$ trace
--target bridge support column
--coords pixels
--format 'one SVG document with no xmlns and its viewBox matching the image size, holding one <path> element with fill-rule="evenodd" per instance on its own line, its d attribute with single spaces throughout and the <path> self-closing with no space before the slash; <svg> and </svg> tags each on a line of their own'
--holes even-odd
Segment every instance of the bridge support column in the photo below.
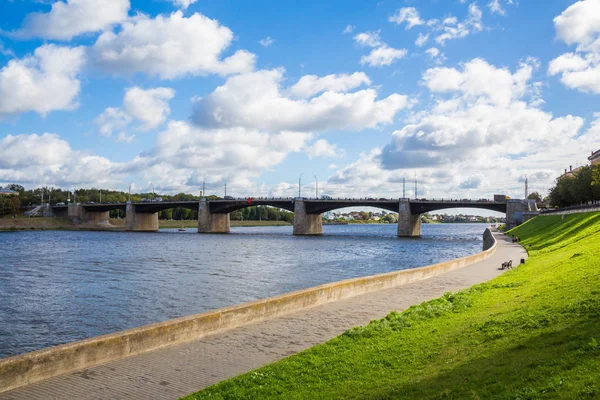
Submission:
<svg viewBox="0 0 600 400">
<path fill-rule="evenodd" d="M 109 211 L 91 211 L 87 210 L 80 204 L 71 204 L 67 207 L 66 216 L 73 221 L 78 222 L 85 223 L 89 223 L 97 225 L 104 225 L 109 223 Z"/>
<path fill-rule="evenodd" d="M 211 213 L 209 207 L 208 203 L 204 197 L 199 203 L 198 216 L 198 233 L 230 233 L 230 213 Z"/>
<path fill-rule="evenodd" d="M 128 203 L 126 207 L 126 222 L 125 226 L 127 231 L 148 232 L 153 232 L 158 231 L 159 227 L 158 218 L 158 213 L 140 213 L 136 212 L 135 205 Z"/>
<path fill-rule="evenodd" d="M 322 218 L 321 214 L 307 214 L 304 200 L 295 200 L 294 213 L 294 218 L 293 235 L 322 235 Z"/>
<path fill-rule="evenodd" d="M 535 200 L 525 200 L 511 199 L 507 201 L 506 220 L 506 228 L 511 229 L 533 217 L 539 213 Z"/>
<path fill-rule="evenodd" d="M 421 237 L 421 219 L 420 214 L 413 215 L 411 212 L 410 203 L 408 199 L 400 199 L 399 207 L 398 222 L 398 237 Z"/>
</svg>

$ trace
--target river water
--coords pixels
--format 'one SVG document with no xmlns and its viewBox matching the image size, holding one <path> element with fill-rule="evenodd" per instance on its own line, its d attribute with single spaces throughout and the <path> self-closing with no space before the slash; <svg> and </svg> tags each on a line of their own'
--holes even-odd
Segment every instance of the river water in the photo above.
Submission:
<svg viewBox="0 0 600 400">
<path fill-rule="evenodd" d="M 291 227 L 232 228 L 232 233 L 227 235 L 198 235 L 193 228 L 185 232 L 162 230 L 157 233 L 50 231 L 0 232 L 0 358 L 11 356 L 59 344 L 271 296 L 338 280 L 427 265 L 475 253 L 481 250 L 485 224 L 423 224 L 421 239 L 398 239 L 396 235 L 397 225 L 341 225 L 323 226 L 323 237 L 293 237 Z"/>
</svg>

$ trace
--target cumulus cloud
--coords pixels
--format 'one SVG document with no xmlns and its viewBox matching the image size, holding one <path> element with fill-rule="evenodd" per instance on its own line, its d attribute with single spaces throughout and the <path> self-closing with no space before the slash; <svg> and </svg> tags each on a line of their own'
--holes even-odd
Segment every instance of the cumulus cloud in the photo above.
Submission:
<svg viewBox="0 0 600 400">
<path fill-rule="evenodd" d="M 111 31 L 101 34 L 90 51 L 93 64 L 102 71 L 117 75 L 132 75 L 136 73 L 144 73 L 151 76 L 157 76 L 163 79 L 172 79 L 188 75 L 202 75 L 213 74 L 226 75 L 249 71 L 254 68 L 255 55 L 245 50 L 238 50 L 231 56 L 221 59 L 223 53 L 230 45 L 234 37 L 232 31 L 218 22 L 203 15 L 196 13 L 186 18 L 180 10 L 168 16 L 159 15 L 154 18 L 141 14 L 129 19 L 121 25 L 121 29 L 116 33 Z"/>
<path fill-rule="evenodd" d="M 595 116 L 588 129 L 582 132 L 584 120 L 576 115 L 556 116 L 537 107 L 540 103 L 532 104 L 531 98 L 537 96 L 533 75 L 538 63 L 530 58 L 513 70 L 493 66 L 482 60 L 475 59 L 457 68 L 431 68 L 423 73 L 423 83 L 435 100 L 432 105 L 411 114 L 401 128 L 393 132 L 390 143 L 382 148 L 376 148 L 361 155 L 358 160 L 338 170 L 329 180 L 327 188 L 329 193 L 363 195 L 402 195 L 401 181 L 405 175 L 411 180 L 417 175 L 419 183 L 419 197 L 490 197 L 494 192 L 505 193 L 518 197 L 523 189 L 518 180 L 525 170 L 532 177 L 531 184 L 542 193 L 549 188 L 562 167 L 587 154 L 600 140 L 600 114 Z"/>
<path fill-rule="evenodd" d="M 373 48 L 369 54 L 361 57 L 360 62 L 362 65 L 366 64 L 373 67 L 389 66 L 394 62 L 404 57 L 407 53 L 407 49 L 397 49 L 389 47 L 381 40 L 379 31 L 373 32 L 363 32 L 354 36 L 354 39 L 359 45 Z"/>
<path fill-rule="evenodd" d="M 446 41 L 463 38 L 473 32 L 483 31 L 482 16 L 482 12 L 476 3 L 471 3 L 468 8 L 468 14 L 465 20 L 460 22 L 455 18 L 447 18 L 443 20 L 441 24 L 436 23 L 432 24 L 435 31 L 443 31 L 435 37 L 435 41 L 440 45 L 444 45 Z"/>
<path fill-rule="evenodd" d="M 576 52 L 565 53 L 550 62 L 548 71 L 549 75 L 560 75 L 561 82 L 567 87 L 585 92 L 600 93 L 600 0 L 589 0 L 585 1 L 579 1 L 570 6 L 554 19 L 554 23 L 558 38 L 562 40 L 569 45 L 577 45 Z"/>
<path fill-rule="evenodd" d="M 415 26 L 422 25 L 425 23 L 420 17 L 419 13 L 416 8 L 412 7 L 405 7 L 397 10 L 393 15 L 388 18 L 389 22 L 399 25 L 406 22 L 406 26 L 405 29 L 410 29 Z"/>
<path fill-rule="evenodd" d="M 124 109 L 128 114 L 140 122 L 142 130 L 147 130 L 155 128 L 163 124 L 166 120 L 170 113 L 170 108 L 168 102 L 175 96 L 175 92 L 172 88 L 161 87 L 145 90 L 137 87 L 127 89 L 124 99 Z"/>
<path fill-rule="evenodd" d="M 404 57 L 407 53 L 407 49 L 397 49 L 389 47 L 385 45 L 374 49 L 367 55 L 361 57 L 360 64 L 367 64 L 373 67 L 389 66 L 394 62 Z"/>
<path fill-rule="evenodd" d="M 419 34 L 415 42 L 415 45 L 419 47 L 420 47 L 424 46 L 427 42 L 429 38 L 429 34 L 427 34 L 419 33 Z"/>
<path fill-rule="evenodd" d="M 185 10 L 186 9 L 192 4 L 196 3 L 198 1 L 196 0 L 171 0 L 171 1 L 175 6 Z"/>
<path fill-rule="evenodd" d="M 20 31 L 13 32 L 15 36 L 24 38 L 35 37 L 54 40 L 70 40 L 74 37 L 85 33 L 98 32 L 106 29 L 125 20 L 127 17 L 130 5 L 129 0 L 114 0 L 103 2 L 100 7 L 97 0 L 68 0 L 54 2 L 50 11 L 46 13 L 38 12 L 27 15 Z"/>
<path fill-rule="evenodd" d="M 507 68 L 498 68 L 489 64 L 484 59 L 474 59 L 464 64 L 462 70 L 454 68 L 435 68 L 426 70 L 423 75 L 423 84 L 431 91 L 435 93 L 460 93 L 464 99 L 475 99 L 496 104 L 507 105 L 517 98 L 522 98 L 525 94 L 533 72 L 537 67 L 537 61 L 532 59 L 522 63 L 513 75 Z"/>
<path fill-rule="evenodd" d="M 507 154 L 516 154 L 533 151 L 551 145 L 558 145 L 578 131 L 584 121 L 576 117 L 554 118 L 549 114 L 531 106 L 524 101 L 535 65 L 522 63 L 514 73 L 504 68 L 497 68 L 480 59 L 474 59 L 463 66 L 462 70 L 451 68 L 435 68 L 427 70 L 423 75 L 423 83 L 433 94 L 448 94 L 450 98 L 442 98 L 432 111 L 423 114 L 414 122 L 393 133 L 392 143 L 385 148 L 382 157 L 384 166 L 391 168 L 434 165 L 466 160 L 484 156 L 486 152 L 501 151 Z"/>
<path fill-rule="evenodd" d="M 99 126 L 99 130 L 102 135 L 109 137 L 115 132 L 118 132 L 117 141 L 129 143 L 134 139 L 134 135 L 128 135 L 124 132 L 134 120 L 140 124 L 133 129 L 144 131 L 156 128 L 163 124 L 167 119 L 170 113 L 170 108 L 168 102 L 175 96 L 175 92 L 172 88 L 161 87 L 150 89 L 144 89 L 137 87 L 131 87 L 126 90 L 123 103 L 123 108 L 116 108 L 112 107 L 106 108 L 104 112 L 96 118 L 95 122 Z"/>
<path fill-rule="evenodd" d="M 170 185 L 172 190 L 180 190 L 199 185 L 204 177 L 211 181 L 220 181 L 221 177 L 226 177 L 233 192 L 244 194 L 243 188 L 252 185 L 249 179 L 256 176 L 282 162 L 289 153 L 302 151 L 312 137 L 311 133 L 285 131 L 274 133 L 263 132 L 259 130 L 242 128 L 206 129 L 195 127 L 184 121 L 170 121 L 165 130 L 158 134 L 154 147 L 133 161 L 137 169 L 148 179 L 154 182 L 161 182 L 162 186 Z"/>
<path fill-rule="evenodd" d="M 371 32 L 361 32 L 354 36 L 356 43 L 362 46 L 374 47 L 381 46 L 383 42 L 380 37 L 380 31 L 375 31 Z"/>
<path fill-rule="evenodd" d="M 340 149 L 338 149 L 337 145 L 331 144 L 325 139 L 319 139 L 305 149 L 310 159 L 317 157 L 338 157 L 343 154 Z"/>
<path fill-rule="evenodd" d="M 0 181 L 37 184 L 49 184 L 67 187 L 74 185 L 81 186 L 104 185 L 108 186 L 113 185 L 122 179 L 127 170 L 125 164 L 113 163 L 108 159 L 73 150 L 69 143 L 56 134 L 47 133 L 40 135 L 35 134 L 27 135 L 9 135 L 0 140 Z"/>
<path fill-rule="evenodd" d="M 105 109 L 103 113 L 96 118 L 95 122 L 99 127 L 100 133 L 104 136 L 109 137 L 116 131 L 120 131 L 128 127 L 132 120 L 131 116 L 129 115 L 121 109 L 112 107 L 110 107 Z"/>
<path fill-rule="evenodd" d="M 284 69 L 258 71 L 229 77 L 223 85 L 218 87 L 209 95 L 197 101 L 192 119 L 197 126 L 204 128 L 225 128 L 240 127 L 270 131 L 314 132 L 335 129 L 361 130 L 391 123 L 395 114 L 407 106 L 407 97 L 396 93 L 378 101 L 376 89 L 367 89 L 350 92 L 343 92 L 360 80 L 364 80 L 365 76 L 359 75 L 354 78 L 336 76 L 332 77 L 301 79 L 297 84 L 292 86 L 293 90 L 304 95 L 324 92 L 318 95 L 304 99 L 294 99 L 285 95 L 289 90 L 282 88 Z"/>
<path fill-rule="evenodd" d="M 369 86 L 371 82 L 367 75 L 362 72 L 358 72 L 351 74 L 333 74 L 322 77 L 318 77 L 317 75 L 304 75 L 297 83 L 290 87 L 289 92 L 295 96 L 302 98 L 308 98 L 325 91 L 344 92 L 354 89 L 363 85 Z"/>
<path fill-rule="evenodd" d="M 0 117 L 30 111 L 34 111 L 44 116 L 54 110 L 71 110 L 77 107 L 76 99 L 80 91 L 80 82 L 78 77 L 85 60 L 85 52 L 83 47 L 70 48 L 53 45 L 43 45 L 35 50 L 33 55 L 27 56 L 22 59 L 13 59 L 4 67 L 0 71 Z"/>
</svg>

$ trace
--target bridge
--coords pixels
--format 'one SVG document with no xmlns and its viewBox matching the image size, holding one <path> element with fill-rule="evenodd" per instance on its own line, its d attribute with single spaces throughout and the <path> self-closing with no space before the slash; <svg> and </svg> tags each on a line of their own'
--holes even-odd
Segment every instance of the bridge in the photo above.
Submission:
<svg viewBox="0 0 600 400">
<path fill-rule="evenodd" d="M 353 207 L 372 207 L 387 210 L 398 214 L 398 237 L 419 237 L 421 233 L 421 214 L 438 210 L 456 208 L 472 208 L 483 209 L 505 213 L 508 227 L 516 226 L 538 211 L 534 201 L 522 200 L 512 200 L 496 201 L 484 199 L 475 200 L 465 199 L 460 200 L 392 199 L 381 198 L 357 199 L 318 199 L 296 198 L 222 199 L 212 200 L 203 197 L 199 200 L 179 201 L 108 203 L 91 203 L 62 205 L 52 207 L 54 214 L 87 223 L 95 223 L 100 226 L 108 221 L 110 210 L 123 210 L 126 215 L 125 230 L 130 231 L 157 231 L 159 227 L 158 220 L 158 212 L 174 208 L 185 208 L 198 211 L 198 233 L 230 233 L 230 213 L 246 207 L 257 206 L 270 206 L 294 212 L 293 235 L 322 235 L 322 213 L 342 208 Z"/>
</svg>

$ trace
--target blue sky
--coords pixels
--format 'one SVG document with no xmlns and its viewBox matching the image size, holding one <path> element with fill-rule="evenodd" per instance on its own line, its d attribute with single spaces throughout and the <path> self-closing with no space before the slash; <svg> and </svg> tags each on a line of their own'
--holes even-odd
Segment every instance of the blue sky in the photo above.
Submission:
<svg viewBox="0 0 600 400">
<path fill-rule="evenodd" d="M 295 195 L 299 173 L 304 175 L 304 190 L 313 193 L 316 174 L 322 193 L 337 196 L 400 197 L 403 177 L 419 180 L 419 197 L 488 197 L 497 192 L 519 197 L 527 173 L 531 188 L 545 193 L 562 169 L 584 163 L 589 152 L 600 148 L 600 118 L 597 98 L 600 91 L 600 0 L 549 0 L 544 2 L 510 0 L 284 1 L 269 1 L 111 0 L 98 9 L 98 2 L 87 0 L 53 1 L 3 0 L 0 5 L 0 185 L 15 182 L 25 186 L 104 187 L 125 189 L 131 181 L 141 191 L 153 184 L 162 192 L 196 192 L 204 179 L 216 191 L 224 178 L 232 195 Z"/>
</svg>

